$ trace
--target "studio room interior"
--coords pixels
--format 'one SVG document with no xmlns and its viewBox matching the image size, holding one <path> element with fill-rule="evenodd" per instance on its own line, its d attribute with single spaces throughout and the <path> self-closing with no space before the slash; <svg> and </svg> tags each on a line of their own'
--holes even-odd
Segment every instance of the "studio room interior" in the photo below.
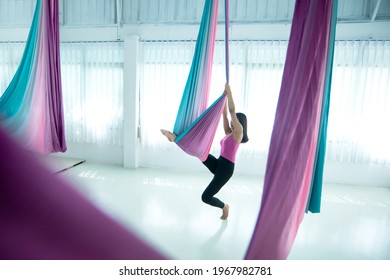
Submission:
<svg viewBox="0 0 390 280">
<path fill-rule="evenodd" d="M 245 0 L 0 0 L 0 259 L 84 259 L 271 260 L 390 260 L 390 0 Z"/>
</svg>

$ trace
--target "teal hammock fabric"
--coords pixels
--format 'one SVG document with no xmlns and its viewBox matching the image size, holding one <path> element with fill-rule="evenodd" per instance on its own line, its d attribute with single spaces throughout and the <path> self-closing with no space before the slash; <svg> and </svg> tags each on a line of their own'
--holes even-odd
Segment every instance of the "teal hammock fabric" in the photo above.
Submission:
<svg viewBox="0 0 390 280">
<path fill-rule="evenodd" d="M 216 31 L 218 12 L 218 0 L 206 0 L 204 8 L 193 59 L 191 67 L 177 115 L 173 133 L 177 135 L 175 142 L 181 149 L 190 155 L 197 157 L 202 161 L 206 160 L 212 144 L 226 101 L 226 97 L 223 93 L 211 106 L 207 108 L 209 96 Z M 228 30 L 228 0 L 225 0 L 225 29 Z M 228 38 L 225 38 L 226 57 L 228 60 Z M 226 67 L 226 75 L 228 80 L 229 67 L 227 60 Z M 226 37 L 228 32 L 226 31 Z"/>
<path fill-rule="evenodd" d="M 30 150 L 43 153 L 62 152 L 66 151 L 63 112 L 61 80 L 59 48 L 59 30 L 58 1 L 42 0 L 37 0 L 35 12 L 23 55 L 18 68 L 10 84 L 0 98 L 0 126 L 4 128 Z"/>
<path fill-rule="evenodd" d="M 260 211 L 256 226 L 245 259 L 286 259 L 291 249 L 303 217 L 308 207 L 310 192 L 313 202 L 320 199 L 318 186 L 312 188 L 315 167 L 319 167 L 317 177 L 322 171 L 324 157 L 319 154 L 320 137 L 325 136 L 322 131 L 326 130 L 326 118 L 329 101 L 329 94 L 334 41 L 334 33 L 336 21 L 337 0 L 312 1 L 308 0 L 296 0 L 290 38 L 272 135 L 267 163 Z"/>
<path fill-rule="evenodd" d="M 333 65 L 334 53 L 335 37 L 337 18 L 337 13 L 338 1 L 336 0 L 332 7 L 332 14 L 330 36 L 329 44 L 328 49 L 328 58 L 326 68 L 324 94 L 322 105 L 321 117 L 319 133 L 319 139 L 317 149 L 317 153 L 315 163 L 315 170 L 312 182 L 309 202 L 307 207 L 307 211 L 314 213 L 320 213 L 321 203 L 322 187 L 324 167 L 325 159 L 327 136 L 328 119 L 331 88 L 332 73 Z"/>
</svg>

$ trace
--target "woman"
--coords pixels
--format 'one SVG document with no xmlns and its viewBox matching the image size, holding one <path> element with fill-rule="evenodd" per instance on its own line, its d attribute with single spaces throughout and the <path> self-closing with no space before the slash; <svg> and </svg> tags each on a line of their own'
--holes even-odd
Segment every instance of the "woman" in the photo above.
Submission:
<svg viewBox="0 0 390 280">
<path fill-rule="evenodd" d="M 221 151 L 220 156 L 217 160 L 213 155 L 209 154 L 207 159 L 203 163 L 214 175 L 213 179 L 202 194 L 202 201 L 212 206 L 217 207 L 222 209 L 222 214 L 221 219 L 226 220 L 229 213 L 229 205 L 221 201 L 217 198 L 215 196 L 225 184 L 226 184 L 233 174 L 234 170 L 236 154 L 240 143 L 245 143 L 248 141 L 247 132 L 247 121 L 246 116 L 242 113 L 235 113 L 235 107 L 230 86 L 226 83 L 224 92 L 227 96 L 227 106 L 225 106 L 223 114 L 223 121 L 225 136 L 221 141 Z M 171 132 L 162 129 L 161 131 L 171 142 L 175 141 L 177 136 Z M 231 121 L 229 125 L 228 114 L 227 110 L 230 113 Z"/>
</svg>

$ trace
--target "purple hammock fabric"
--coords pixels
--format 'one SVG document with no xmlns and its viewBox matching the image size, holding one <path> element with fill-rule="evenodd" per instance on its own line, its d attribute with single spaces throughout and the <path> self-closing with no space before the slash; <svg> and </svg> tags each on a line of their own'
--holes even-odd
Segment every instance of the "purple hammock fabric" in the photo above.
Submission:
<svg viewBox="0 0 390 280">
<path fill-rule="evenodd" d="M 5 132 L 0 129 L 0 176 L 1 180 L 0 189 L 0 259 L 5 260 L 25 259 L 30 260 L 34 259 L 47 260 L 51 259 L 62 260 L 70 259 L 75 260 L 87 259 L 94 260 L 135 259 L 164 259 L 165 257 L 128 230 L 101 212 L 88 201 L 68 183 L 49 171 L 37 161 L 33 154 L 21 147 L 10 138 Z"/>
<path fill-rule="evenodd" d="M 332 9 L 332 0 L 326 0 L 322 1 L 298 0 L 296 2 L 286 61 L 270 146 L 264 182 L 264 187 L 260 212 L 252 239 L 245 258 L 250 259 L 287 259 L 306 209 L 312 176 L 317 144 L 325 76 Z"/>
<path fill-rule="evenodd" d="M 50 150 L 46 148 L 46 152 L 65 152 L 67 149 L 65 139 L 65 134 L 63 110 L 62 89 L 60 54 L 60 41 L 58 1 L 49 1 L 47 9 L 50 14 L 50 18 L 48 21 L 48 29 L 49 39 L 47 43 L 48 45 L 48 71 L 47 75 L 48 81 L 47 88 L 48 86 L 48 105 L 50 109 L 48 112 L 50 124 L 49 126 L 51 138 L 51 148 Z"/>
<path fill-rule="evenodd" d="M 184 151 L 188 154 L 199 158 L 202 162 L 206 160 L 209 154 L 216 131 L 220 121 L 221 116 L 225 106 L 227 97 L 223 94 L 199 117 L 197 121 L 175 140 L 176 144 Z"/>
</svg>

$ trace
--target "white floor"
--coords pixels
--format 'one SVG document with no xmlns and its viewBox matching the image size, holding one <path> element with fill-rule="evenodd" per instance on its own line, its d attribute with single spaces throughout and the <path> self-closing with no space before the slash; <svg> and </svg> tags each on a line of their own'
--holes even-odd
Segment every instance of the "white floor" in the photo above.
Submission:
<svg viewBox="0 0 390 280">
<path fill-rule="evenodd" d="M 116 166 L 90 163 L 86 162 L 57 174 L 74 182 L 76 187 L 102 209 L 140 235 L 170 258 L 190 260 L 202 259 L 235 260 L 243 259 L 252 234 L 259 210 L 263 178 L 235 175 L 219 194 L 219 198 L 230 205 L 230 215 L 227 221 L 220 221 L 221 210 L 209 206 L 201 202 L 200 197 L 212 176 L 208 173 L 191 173 L 143 168 L 132 170 Z M 390 260 L 390 188 L 382 188 L 325 184 L 323 189 L 322 212 L 318 214 L 306 214 L 300 228 L 289 258 L 302 260 L 317 259 L 325 260 L 334 259 L 364 260 L 375 259 Z"/>
</svg>

